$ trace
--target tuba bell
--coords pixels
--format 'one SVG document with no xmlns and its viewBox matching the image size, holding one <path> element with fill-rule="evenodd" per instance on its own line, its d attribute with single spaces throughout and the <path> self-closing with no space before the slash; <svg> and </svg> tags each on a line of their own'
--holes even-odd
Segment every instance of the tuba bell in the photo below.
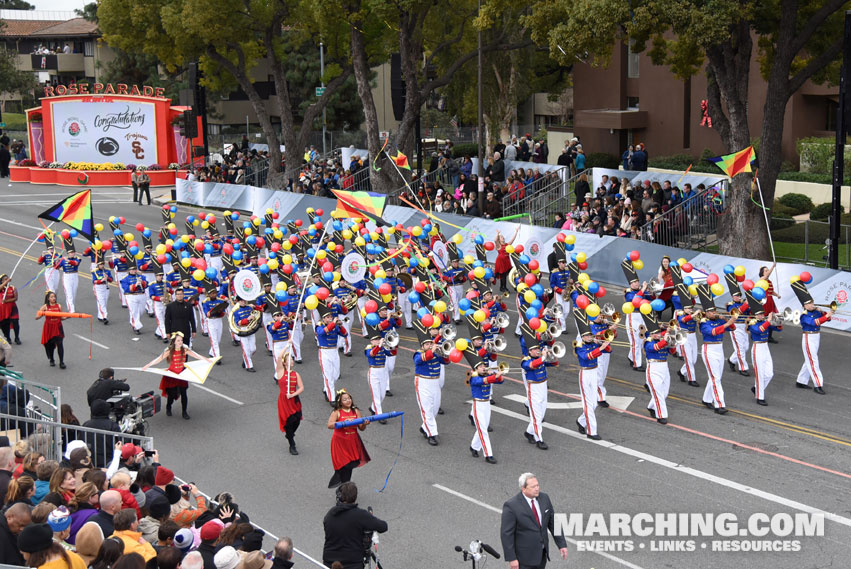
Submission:
<svg viewBox="0 0 851 569">
<path fill-rule="evenodd" d="M 457 335 L 457 330 L 454 324 L 446 324 L 439 329 L 439 335 L 443 338 L 448 341 L 454 340 Z"/>
<path fill-rule="evenodd" d="M 563 333 L 561 327 L 555 323 L 551 323 L 547 328 L 547 333 L 553 338 L 557 338 Z"/>
<path fill-rule="evenodd" d="M 390 348 L 394 348 L 398 346 L 400 339 L 399 334 L 392 330 L 385 335 L 384 339 L 386 346 Z"/>
<path fill-rule="evenodd" d="M 495 317 L 495 324 L 497 328 L 506 328 L 510 325 L 510 320 L 509 315 L 503 312 L 499 312 Z"/>
</svg>

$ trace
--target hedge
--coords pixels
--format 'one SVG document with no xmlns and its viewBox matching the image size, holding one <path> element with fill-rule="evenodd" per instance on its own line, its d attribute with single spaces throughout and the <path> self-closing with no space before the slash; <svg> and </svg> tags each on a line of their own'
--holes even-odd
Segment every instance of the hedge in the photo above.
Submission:
<svg viewBox="0 0 851 569">
<path fill-rule="evenodd" d="M 829 217 L 832 212 L 832 203 L 823 203 L 815 207 L 810 213 L 810 219 L 818 221 L 829 221 Z M 840 210 L 843 215 L 844 213 L 844 206 L 840 205 Z"/>
<path fill-rule="evenodd" d="M 1 116 L 6 125 L 5 130 L 14 131 L 26 131 L 26 119 L 24 113 L 12 113 L 6 112 Z"/>
<path fill-rule="evenodd" d="M 804 182 L 823 184 L 832 184 L 832 175 L 809 172 L 800 172 L 795 171 L 791 172 L 780 172 L 777 179 L 784 180 Z"/>
<path fill-rule="evenodd" d="M 807 230 L 810 244 L 824 244 L 829 235 L 829 223 L 800 223 L 781 229 L 775 230 L 775 221 L 772 219 L 772 236 L 774 240 L 779 242 L 802 243 L 806 243 Z M 851 224 L 851 215 L 847 214 L 842 216 L 842 225 Z M 842 238 L 844 241 L 844 229 L 842 232 Z M 805 228 L 808 224 L 810 229 Z"/>
<path fill-rule="evenodd" d="M 779 199 L 776 199 L 771 208 L 770 207 L 770 211 L 773 216 L 786 217 L 786 216 L 791 217 L 794 215 L 797 215 L 793 209 L 786 206 L 779 201 Z"/>
<path fill-rule="evenodd" d="M 464 156 L 477 157 L 478 153 L 478 147 L 477 143 L 462 143 L 460 144 L 454 144 L 452 150 L 452 154 L 453 158 L 463 158 Z"/>
<path fill-rule="evenodd" d="M 614 155 L 606 153 L 591 153 L 586 156 L 586 168 L 599 168 L 618 169 L 621 164 L 620 158 Z"/>
<path fill-rule="evenodd" d="M 803 194 L 795 193 L 789 193 L 780 197 L 777 201 L 795 212 L 791 215 L 798 215 L 812 211 L 814 205 L 810 197 Z"/>
<path fill-rule="evenodd" d="M 781 230 L 792 227 L 796 224 L 795 220 L 790 216 L 786 214 L 782 214 L 774 213 L 771 218 L 770 227 L 772 231 Z"/>
</svg>

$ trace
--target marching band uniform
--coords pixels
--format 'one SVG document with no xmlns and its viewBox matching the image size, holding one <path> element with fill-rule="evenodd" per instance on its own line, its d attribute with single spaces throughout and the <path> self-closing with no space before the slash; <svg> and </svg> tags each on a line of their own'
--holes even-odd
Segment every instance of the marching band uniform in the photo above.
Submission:
<svg viewBox="0 0 851 569">
<path fill-rule="evenodd" d="M 370 410 L 372 414 L 383 414 L 382 405 L 387 390 L 388 372 L 385 364 L 390 353 L 389 349 L 384 345 L 383 338 L 380 328 L 367 325 L 369 343 L 364 351 L 368 363 L 367 378 L 371 396 L 371 403 Z"/>
<path fill-rule="evenodd" d="M 69 236 L 68 240 L 63 237 L 64 248 L 68 254 L 68 258 L 62 258 L 59 263 L 62 271 L 62 279 L 66 302 L 68 312 L 75 312 L 75 300 L 79 279 L 78 272 L 80 261 L 76 254 L 73 238 Z"/>
<path fill-rule="evenodd" d="M 207 317 L 209 334 L 210 348 L 208 355 L 213 358 L 221 356 L 220 345 L 224 322 L 227 312 L 223 311 L 217 314 L 213 314 L 212 310 L 224 303 L 228 303 L 227 298 L 220 294 L 221 291 L 211 288 L 207 291 L 206 300 L 202 303 L 202 307 Z"/>
<path fill-rule="evenodd" d="M 278 304 L 275 293 L 272 289 L 271 272 L 263 273 L 261 270 L 260 277 L 260 281 L 264 291 L 255 301 L 256 309 L 262 312 L 262 323 L 267 351 L 272 355 L 273 349 L 273 343 L 271 335 L 268 329 L 268 325 L 272 323 L 272 314 L 278 308 Z"/>
<path fill-rule="evenodd" d="M 120 284 L 128 274 L 129 264 L 128 259 L 123 252 L 120 251 L 117 237 L 112 247 L 113 259 L 112 264 L 115 271 L 115 278 Z M 123 287 L 119 285 L 119 295 L 122 307 L 128 307 L 127 301 Z"/>
<path fill-rule="evenodd" d="M 414 381 L 417 400 L 422 419 L 420 431 L 431 446 L 439 445 L 437 425 L 435 417 L 439 409 L 439 381 L 442 369 L 450 361 L 444 356 L 438 355 L 433 347 L 426 349 L 421 349 L 424 344 L 433 342 L 430 332 L 426 329 L 418 318 L 414 324 L 421 347 L 413 356 L 415 371 Z"/>
<path fill-rule="evenodd" d="M 142 237 L 144 244 L 144 252 L 142 257 L 138 263 L 139 270 L 148 283 L 153 283 L 155 279 L 154 276 L 154 266 L 152 262 L 153 253 L 150 236 L 146 237 L 143 233 Z M 145 310 L 149 316 L 154 316 L 153 303 L 149 292 L 146 296 Z"/>
<path fill-rule="evenodd" d="M 256 350 L 256 344 L 255 335 L 254 333 L 243 336 L 238 336 L 242 351 L 243 359 L 242 367 L 248 372 L 255 372 L 253 365 L 252 356 Z M 238 307 L 234 309 L 232 318 L 238 325 L 243 326 L 248 324 L 255 308 L 247 305 L 245 299 L 240 298 Z"/>
<path fill-rule="evenodd" d="M 450 266 L 444 269 L 443 274 L 443 279 L 449 286 L 450 301 L 452 302 L 454 321 L 460 323 L 460 313 L 459 304 L 460 300 L 464 298 L 464 290 L 463 283 L 467 281 L 466 270 L 458 266 L 460 260 L 456 243 L 451 241 L 446 244 L 448 254 L 450 261 Z"/>
<path fill-rule="evenodd" d="M 397 294 L 398 310 L 402 312 L 405 322 L 406 329 L 410 330 L 413 328 L 412 321 L 412 305 L 408 299 L 409 291 L 402 281 L 397 276 L 397 280 L 399 284 Z M 400 271 L 404 271 L 410 276 L 412 270 L 400 268 Z"/>
<path fill-rule="evenodd" d="M 390 310 L 385 306 L 379 305 L 378 315 L 382 320 L 379 325 L 382 337 L 385 338 L 389 332 L 393 331 L 395 332 L 397 328 L 401 328 L 402 322 L 401 317 L 382 317 L 380 312 Z M 385 396 L 394 396 L 390 390 L 390 380 L 393 374 L 397 357 L 398 349 L 395 347 L 388 347 L 386 358 L 387 379 L 385 385 Z"/>
<path fill-rule="evenodd" d="M 699 327 L 702 338 L 702 360 L 709 376 L 702 400 L 707 408 L 714 409 L 716 413 L 721 414 L 727 413 L 721 380 L 723 371 L 724 356 L 723 349 L 723 333 L 735 325 L 731 323 L 723 321 L 718 317 L 709 285 L 702 283 L 697 286 L 698 296 L 704 311 L 709 313 L 701 322 Z"/>
<path fill-rule="evenodd" d="M 273 321 L 269 323 L 266 327 L 268 333 L 271 337 L 273 356 L 275 361 L 279 361 L 283 354 L 288 348 L 290 344 L 290 337 L 291 323 L 284 321 L 283 316 L 283 311 L 279 308 L 274 308 L 273 317 Z"/>
<path fill-rule="evenodd" d="M 651 416 L 655 418 L 662 424 L 667 424 L 668 412 L 666 402 L 670 387 L 670 375 L 667 363 L 668 352 L 674 353 L 674 349 L 669 347 L 667 341 L 660 337 L 661 333 L 657 313 L 654 311 L 647 315 L 642 315 L 647 329 L 647 336 L 643 346 L 647 360 L 646 373 L 646 383 L 649 387 L 651 396 L 647 408 Z"/>
<path fill-rule="evenodd" d="M 551 362 L 546 361 L 540 356 L 533 357 L 532 350 L 541 350 L 535 333 L 529 327 L 525 322 L 521 328 L 523 339 L 530 353 L 522 359 L 521 367 L 524 371 L 524 382 L 526 386 L 527 405 L 530 417 L 530 421 L 524 434 L 530 444 L 535 444 L 539 449 L 546 450 L 549 446 L 543 441 L 542 426 L 547 406 L 547 367 L 559 365 L 557 361 Z"/>
<path fill-rule="evenodd" d="M 45 269 L 44 277 L 46 286 L 46 290 L 52 291 L 56 291 L 59 283 L 60 274 L 59 269 L 61 258 L 56 255 L 54 251 L 54 245 L 52 232 L 44 231 L 44 238 L 47 248 L 37 260 L 38 264 L 44 265 Z"/>
<path fill-rule="evenodd" d="M 686 285 L 680 283 L 675 285 L 677 292 L 671 297 L 679 329 L 687 334 L 686 342 L 680 346 L 679 352 L 683 359 L 683 364 L 677 372 L 680 381 L 687 382 L 691 386 L 699 387 L 699 383 L 696 378 L 695 364 L 697 360 L 697 323 L 692 312 L 693 300 Z"/>
<path fill-rule="evenodd" d="M 95 252 L 97 260 L 96 269 L 92 271 L 92 276 L 93 290 L 96 301 L 98 313 L 98 320 L 103 322 L 105 325 L 108 324 L 108 314 L 109 284 L 114 281 L 111 271 L 104 267 L 103 252 Z"/>
<path fill-rule="evenodd" d="M 597 432 L 597 424 L 595 412 L 597 405 L 596 391 L 598 384 L 598 360 L 603 352 L 599 345 L 593 341 L 586 341 L 585 338 L 592 334 L 589 320 L 584 310 L 576 308 L 573 313 L 579 336 L 583 338 L 582 342 L 577 344 L 574 349 L 577 356 L 580 370 L 579 377 L 580 394 L 583 406 L 583 412 L 576 421 L 579 432 L 594 440 L 598 440 L 602 438 Z"/>
<path fill-rule="evenodd" d="M 341 322 L 333 320 L 332 310 L 325 301 L 320 301 L 316 308 L 321 316 L 321 323 L 315 326 L 315 332 L 318 345 L 318 355 L 324 383 L 323 390 L 329 402 L 333 404 L 335 393 L 335 385 L 340 376 L 340 361 L 337 349 L 339 335 L 347 335 L 347 331 Z"/>
<path fill-rule="evenodd" d="M 165 329 L 165 306 L 164 301 L 167 291 L 167 284 L 163 281 L 164 275 L 163 270 L 161 265 L 157 264 L 154 270 L 154 281 L 149 284 L 147 291 L 148 296 L 151 300 L 157 326 L 156 325 L 155 336 L 162 339 L 165 343 L 168 341 Z"/>
<path fill-rule="evenodd" d="M 561 306 L 563 311 L 562 317 L 557 320 L 557 322 L 561 328 L 562 332 L 567 332 L 567 316 L 571 311 L 571 307 L 569 302 L 565 297 L 565 291 L 571 287 L 569 282 L 570 274 L 566 267 L 566 259 L 558 258 L 558 269 L 550 273 L 549 280 L 550 286 L 553 290 L 557 305 Z M 571 295 L 567 295 L 569 299 Z"/>
<path fill-rule="evenodd" d="M 502 374 L 487 374 L 486 365 L 479 356 L 479 352 L 475 350 L 470 341 L 468 348 L 464 351 L 464 355 L 472 369 L 468 381 L 471 391 L 472 398 L 471 415 L 475 429 L 470 448 L 471 453 L 473 457 L 478 457 L 480 451 L 484 453 L 486 462 L 492 464 L 496 463 L 489 437 L 491 409 L 490 393 L 491 385 L 495 383 L 503 383 Z"/>
<path fill-rule="evenodd" d="M 610 345 L 605 348 L 597 359 L 598 367 L 598 373 L 596 390 L 597 394 L 597 405 L 608 409 L 609 405 L 606 399 L 607 391 L 604 384 L 610 363 L 612 350 Z M 610 329 L 616 334 L 616 330 L 612 328 L 606 323 L 600 323 L 598 319 L 590 322 L 591 333 L 596 337 Z"/>
<path fill-rule="evenodd" d="M 764 306 L 752 296 L 751 291 L 745 291 L 747 302 L 755 318 L 748 323 L 748 331 L 751 337 L 751 360 L 754 370 L 754 385 L 751 389 L 755 396 L 757 403 L 763 406 L 767 405 L 765 398 L 765 391 L 774 374 L 773 363 L 768 344 L 769 336 L 772 331 L 782 331 L 782 326 L 773 326 L 770 321 L 765 319 Z"/>
<path fill-rule="evenodd" d="M 824 378 L 820 369 L 818 354 L 820 339 L 820 327 L 825 323 L 831 320 L 832 312 L 824 312 L 816 308 L 813 300 L 805 284 L 798 279 L 791 286 L 805 310 L 800 319 L 802 330 L 802 349 L 804 362 L 796 380 L 796 387 L 807 388 L 812 379 L 815 393 L 824 394 Z"/>
<path fill-rule="evenodd" d="M 628 338 L 630 345 L 630 349 L 627 354 L 628 359 L 635 371 L 644 371 L 642 364 L 642 341 L 640 333 L 640 329 L 643 324 L 641 314 L 634 311 L 626 315 L 626 329 Z M 624 296 L 626 302 L 633 302 L 635 297 L 644 298 L 645 286 L 639 286 L 639 279 L 631 261 L 627 258 L 622 262 L 621 266 L 622 270 L 626 277 L 630 288 L 626 290 Z"/>
<path fill-rule="evenodd" d="M 732 331 L 730 335 L 734 349 L 728 361 L 731 371 L 738 371 L 740 375 L 749 376 L 747 360 L 747 353 L 749 348 L 748 341 L 748 332 L 746 324 L 750 311 L 747 303 L 742 300 L 742 294 L 735 274 L 729 272 L 725 277 L 732 300 L 726 304 L 727 311 L 730 312 L 734 309 L 738 309 L 741 313 L 739 317 L 736 321 L 737 325 Z"/>
<path fill-rule="evenodd" d="M 339 317 L 346 331 L 346 335 L 338 335 L 338 348 L 342 349 L 344 353 L 347 357 L 351 357 L 351 331 L 353 327 L 353 315 L 345 319 L 341 317 L 348 314 L 348 309 L 346 309 L 344 301 L 352 291 L 348 288 L 342 285 L 336 287 L 332 292 L 337 302 L 330 306 L 335 317 Z"/>
<path fill-rule="evenodd" d="M 128 305 L 129 322 L 135 333 L 138 335 L 143 326 L 141 316 L 145 306 L 145 290 L 149 286 L 145 278 L 137 274 L 137 268 L 135 262 L 128 267 L 129 271 L 127 275 L 119 282 L 123 291 Z"/>
</svg>

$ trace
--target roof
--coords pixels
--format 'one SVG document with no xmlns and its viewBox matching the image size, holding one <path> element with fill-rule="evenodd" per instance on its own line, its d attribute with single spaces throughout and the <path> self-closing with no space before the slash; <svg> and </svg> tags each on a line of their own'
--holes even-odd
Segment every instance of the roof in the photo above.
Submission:
<svg viewBox="0 0 851 569">
<path fill-rule="evenodd" d="M 13 37 L 23 37 L 32 35 L 36 32 L 64 22 L 60 21 L 34 20 L 10 20 L 4 19 L 2 21 L 4 25 L 0 31 L 0 36 Z"/>
<path fill-rule="evenodd" d="M 97 23 L 88 21 L 83 18 L 80 17 L 62 22 L 54 22 L 49 27 L 43 28 L 31 34 L 32 36 L 47 37 L 89 36 L 95 36 L 99 35 L 99 31 Z"/>
</svg>

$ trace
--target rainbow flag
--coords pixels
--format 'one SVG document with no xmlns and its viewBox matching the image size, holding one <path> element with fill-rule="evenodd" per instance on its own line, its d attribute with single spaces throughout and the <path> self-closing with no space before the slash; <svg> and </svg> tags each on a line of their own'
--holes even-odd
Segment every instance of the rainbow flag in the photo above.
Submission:
<svg viewBox="0 0 851 569">
<path fill-rule="evenodd" d="M 93 215 L 91 201 L 91 190 L 85 190 L 70 196 L 38 215 L 39 218 L 65 223 L 70 227 L 77 230 L 80 235 L 95 242 Z"/>
<path fill-rule="evenodd" d="M 360 191 L 352 192 L 341 190 L 331 190 L 337 198 L 336 210 L 354 217 L 368 217 L 380 224 L 387 225 L 387 222 L 381 218 L 386 201 L 386 195 L 377 193 Z"/>
<path fill-rule="evenodd" d="M 402 168 L 409 170 L 411 169 L 408 162 L 408 158 L 404 154 L 397 150 L 397 154 L 394 156 L 392 158 L 397 167 Z"/>
<path fill-rule="evenodd" d="M 714 163 L 731 178 L 741 173 L 748 172 L 752 172 L 751 165 L 756 159 L 755 150 L 750 146 L 740 151 L 735 153 L 707 159 Z"/>
</svg>

